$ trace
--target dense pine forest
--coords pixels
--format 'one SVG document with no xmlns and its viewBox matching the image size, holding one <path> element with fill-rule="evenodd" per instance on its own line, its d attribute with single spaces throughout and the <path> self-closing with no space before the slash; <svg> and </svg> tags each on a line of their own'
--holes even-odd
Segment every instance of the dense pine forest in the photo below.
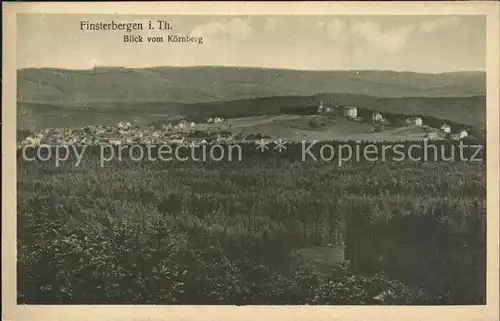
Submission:
<svg viewBox="0 0 500 321">
<path fill-rule="evenodd" d="M 407 160 L 349 161 L 339 166 L 334 162 L 300 160 L 299 146 L 290 146 L 286 152 L 257 152 L 253 143 L 243 147 L 242 161 L 134 161 L 126 157 L 100 166 L 98 147 L 88 148 L 81 164 L 77 168 L 69 160 L 57 168 L 53 162 L 25 161 L 18 153 L 17 198 L 18 303 L 178 304 L 416 304 L 485 304 L 486 161 L 423 161 Z M 345 245 L 345 262 L 325 271 L 295 253 L 300 250 Z M 441 142 L 447 149 L 454 143 Z"/>
</svg>

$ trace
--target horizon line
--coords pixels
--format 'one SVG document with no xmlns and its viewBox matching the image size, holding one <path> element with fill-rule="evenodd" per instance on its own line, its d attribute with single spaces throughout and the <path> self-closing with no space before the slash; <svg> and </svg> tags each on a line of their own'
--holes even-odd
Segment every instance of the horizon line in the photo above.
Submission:
<svg viewBox="0 0 500 321">
<path fill-rule="evenodd" d="M 50 69 L 55 70 L 78 71 L 90 71 L 94 69 L 131 69 L 138 70 L 143 69 L 166 68 L 177 68 L 181 69 L 198 68 L 231 68 L 254 69 L 280 70 L 289 71 L 318 72 L 371 72 L 376 71 L 383 72 L 406 73 L 427 74 L 432 75 L 452 73 L 487 73 L 483 70 L 455 70 L 449 71 L 429 72 L 405 70 L 377 69 L 298 69 L 277 67 L 259 66 L 248 66 L 226 65 L 190 65 L 184 66 L 162 65 L 153 66 L 135 67 L 104 65 L 95 65 L 94 67 L 78 68 L 68 68 L 47 66 L 35 67 L 25 67 L 15 69 L 18 71 L 32 69 Z"/>
</svg>

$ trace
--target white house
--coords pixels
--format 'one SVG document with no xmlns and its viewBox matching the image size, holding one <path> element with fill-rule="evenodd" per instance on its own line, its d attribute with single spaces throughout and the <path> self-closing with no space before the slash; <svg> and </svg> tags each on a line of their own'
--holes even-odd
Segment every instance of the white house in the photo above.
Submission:
<svg viewBox="0 0 500 321">
<path fill-rule="evenodd" d="M 123 130 L 127 130 L 131 128 L 132 126 L 130 122 L 119 122 L 118 125 L 119 128 Z"/>
<path fill-rule="evenodd" d="M 214 121 L 214 119 L 212 118 L 208 118 L 207 121 L 207 123 L 213 123 Z"/>
<path fill-rule="evenodd" d="M 106 129 L 104 128 L 98 128 L 95 133 L 95 135 L 101 135 L 105 133 L 106 133 Z"/>
<path fill-rule="evenodd" d="M 423 122 L 421 118 L 419 117 L 414 117 L 406 119 L 406 123 L 409 125 L 420 126 L 422 126 Z"/>
<path fill-rule="evenodd" d="M 29 136 L 25 138 L 23 142 L 26 144 L 33 145 L 40 145 L 41 141 L 41 138 L 37 136 L 38 137 Z"/>
<path fill-rule="evenodd" d="M 373 122 L 381 122 L 383 119 L 382 115 L 380 113 L 376 112 L 374 114 L 373 112 L 372 118 Z"/>
<path fill-rule="evenodd" d="M 171 130 L 172 128 L 172 124 L 170 123 L 166 124 L 162 124 L 162 130 Z"/>
<path fill-rule="evenodd" d="M 223 118 L 219 117 L 215 117 L 214 119 L 214 123 L 222 123 L 223 122 Z"/>
<path fill-rule="evenodd" d="M 449 125 L 445 124 L 444 123 L 441 127 L 441 129 L 443 132 L 449 134 L 447 133 L 451 133 L 451 127 Z"/>
<path fill-rule="evenodd" d="M 194 127 L 195 126 L 195 122 L 191 122 L 190 125 L 190 127 Z"/>
<path fill-rule="evenodd" d="M 345 116 L 351 118 L 356 118 L 357 116 L 357 108 L 353 106 L 349 106 L 345 108 L 344 113 Z"/>
<path fill-rule="evenodd" d="M 459 134 L 459 139 L 463 139 L 467 137 L 468 136 L 468 132 L 464 129 L 462 129 Z"/>
<path fill-rule="evenodd" d="M 427 134 L 427 138 L 433 140 L 433 139 L 437 139 L 438 138 L 438 134 L 434 132 L 429 133 Z"/>
</svg>

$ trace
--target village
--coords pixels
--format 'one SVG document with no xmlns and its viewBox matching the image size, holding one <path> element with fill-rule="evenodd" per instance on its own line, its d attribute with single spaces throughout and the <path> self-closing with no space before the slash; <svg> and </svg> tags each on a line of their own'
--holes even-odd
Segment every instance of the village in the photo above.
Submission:
<svg viewBox="0 0 500 321">
<path fill-rule="evenodd" d="M 363 118 L 358 116 L 358 108 L 355 106 L 348 106 L 340 107 L 338 106 L 332 107 L 324 105 L 321 100 L 318 107 L 318 114 L 327 115 L 342 115 L 351 121 L 360 122 L 366 121 Z M 426 134 L 424 138 L 432 140 L 443 139 L 460 140 L 470 136 L 466 129 L 462 128 L 458 133 L 452 134 L 452 127 L 446 123 L 443 123 L 439 131 L 431 131 Z M 371 122 L 374 125 L 372 130 L 374 133 L 383 131 L 385 126 L 389 126 L 392 124 L 379 112 L 373 111 Z M 424 125 L 421 117 L 409 117 L 405 119 L 404 125 L 410 127 L 425 129 L 432 129 L 429 125 Z"/>
<path fill-rule="evenodd" d="M 91 125 L 81 128 L 49 128 L 30 135 L 24 139 L 18 144 L 18 148 L 28 145 L 32 146 L 47 145 L 96 145 L 107 144 L 111 145 L 132 144 L 139 144 L 152 145 L 166 143 L 180 143 L 192 145 L 215 143 L 229 143 L 256 140 L 269 137 L 257 134 L 242 133 L 236 134 L 221 129 L 231 127 L 229 121 L 221 117 L 211 117 L 200 123 L 180 118 L 176 118 L 154 126 L 140 126 L 127 121 L 122 121 L 112 125 Z M 468 134 L 467 130 L 461 129 L 458 133 L 452 134 L 451 126 L 445 123 L 438 129 L 425 125 L 421 117 L 411 117 L 406 119 L 404 124 L 395 125 L 390 123 L 381 113 L 373 111 L 371 122 L 373 126 L 372 133 L 383 133 L 384 128 L 392 126 L 420 129 L 425 133 L 425 139 L 435 140 L 440 139 L 450 139 L 457 140 L 466 138 Z M 358 110 L 356 106 L 329 107 L 320 102 L 316 114 L 311 117 L 326 116 L 342 117 L 350 121 L 361 123 L 367 121 L 358 115 Z"/>
<path fill-rule="evenodd" d="M 173 125 L 171 121 L 161 125 L 161 129 L 154 126 L 141 127 L 130 122 L 122 121 L 114 125 L 91 125 L 81 128 L 49 128 L 36 133 L 27 137 L 21 141 L 18 147 L 29 145 L 35 146 L 40 145 L 93 145 L 108 144 L 112 145 L 129 144 L 145 144 L 150 145 L 164 143 L 183 143 L 187 141 L 191 144 L 202 144 L 215 141 L 220 142 L 232 139 L 229 135 L 222 133 L 212 134 L 209 130 L 200 135 L 200 131 L 196 131 L 196 126 L 195 122 L 183 120 L 179 120 Z M 222 123 L 223 119 L 219 117 L 207 119 L 207 123 Z"/>
</svg>

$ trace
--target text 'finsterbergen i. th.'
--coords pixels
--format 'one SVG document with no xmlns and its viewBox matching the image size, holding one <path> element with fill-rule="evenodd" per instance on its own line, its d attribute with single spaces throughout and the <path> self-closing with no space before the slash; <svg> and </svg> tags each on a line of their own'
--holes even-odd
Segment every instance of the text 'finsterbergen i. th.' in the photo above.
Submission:
<svg viewBox="0 0 500 321">
<path fill-rule="evenodd" d="M 163 20 L 150 21 L 146 22 L 123 22 L 109 21 L 105 22 L 101 21 L 97 22 L 91 22 L 87 20 L 82 20 L 80 23 L 80 30 L 85 32 L 100 31 L 110 31 L 127 32 L 123 37 L 123 43 L 186 43 L 203 44 L 203 37 L 198 37 L 173 33 L 171 33 L 173 29 L 171 22 Z M 144 31 L 163 31 L 169 33 L 162 35 L 143 35 Z"/>
</svg>

